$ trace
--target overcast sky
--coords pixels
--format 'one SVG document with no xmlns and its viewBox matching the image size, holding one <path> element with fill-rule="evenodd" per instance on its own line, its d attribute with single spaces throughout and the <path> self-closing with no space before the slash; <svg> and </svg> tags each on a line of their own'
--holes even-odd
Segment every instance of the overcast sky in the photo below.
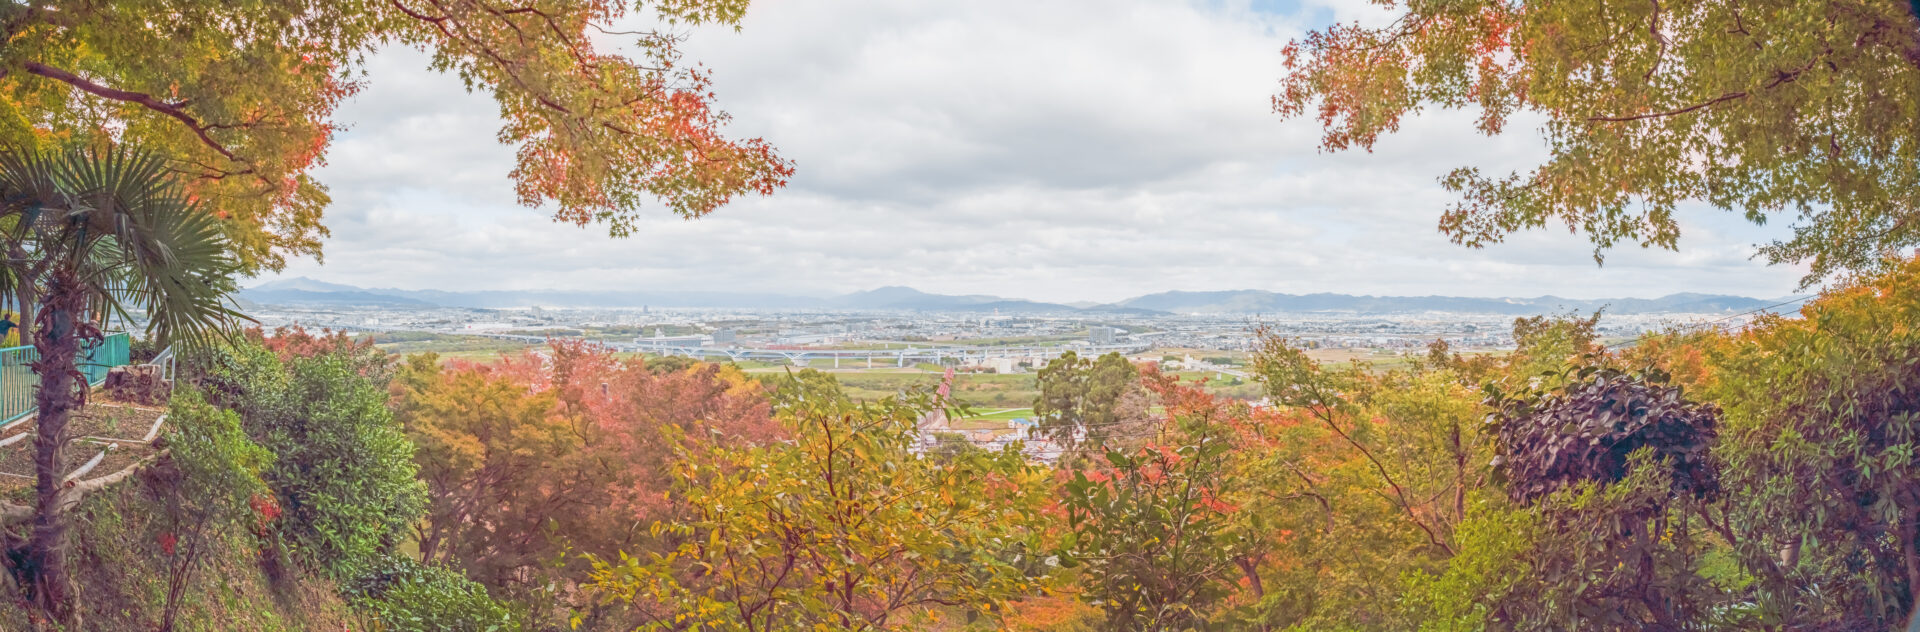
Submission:
<svg viewBox="0 0 1920 632">
<path fill-rule="evenodd" d="M 486 95 L 464 93 L 457 79 L 428 71 L 425 56 L 407 49 L 385 50 L 371 59 L 370 86 L 338 112 L 352 128 L 339 136 L 319 177 L 332 191 L 324 265 L 302 258 L 268 279 L 299 276 L 364 286 L 421 289 L 704 289 L 830 294 L 898 284 L 940 293 L 981 293 L 1052 301 L 1111 300 L 1166 290 L 1261 289 L 1294 293 L 1493 296 L 1645 297 L 1690 291 L 1772 297 L 1789 293 L 1802 270 L 1750 261 L 1753 244 L 1778 237 L 1783 226 L 1751 227 L 1732 214 L 1698 207 L 1685 214 L 1679 252 L 1617 249 L 1597 268 L 1585 239 L 1559 230 L 1530 233 L 1478 252 L 1450 244 L 1434 227 L 1449 197 L 1435 178 L 1458 165 L 1500 172 L 1533 165 L 1544 152 L 1532 122 L 1520 121 L 1499 139 L 1476 135 L 1470 112 L 1435 111 L 1410 122 L 1371 152 L 1321 153 L 1313 120 L 1281 120 L 1268 105 L 1281 74 L 1279 50 L 1290 38 L 1334 20 L 1377 19 L 1358 1 L 1187 4 L 1166 0 L 971 0 L 945 3 L 884 0 L 758 0 L 737 33 L 724 29 L 691 31 L 687 57 L 709 67 L 734 136 L 764 136 L 798 167 L 791 184 L 771 197 L 743 199 L 701 220 L 685 221 L 658 207 L 629 239 L 552 222 L 546 212 L 515 205 L 511 184 L 512 148 L 495 143 L 498 109 Z"/>
</svg>

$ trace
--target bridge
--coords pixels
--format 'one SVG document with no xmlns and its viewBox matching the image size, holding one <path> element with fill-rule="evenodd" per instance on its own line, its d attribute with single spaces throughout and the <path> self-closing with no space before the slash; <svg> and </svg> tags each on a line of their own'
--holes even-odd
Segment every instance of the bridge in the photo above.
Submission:
<svg viewBox="0 0 1920 632">
<path fill-rule="evenodd" d="M 832 361 L 834 368 L 840 368 L 844 360 L 862 364 L 870 369 L 877 362 L 903 367 L 920 363 L 942 364 L 949 360 L 962 364 L 978 364 L 990 358 L 1035 358 L 1050 360 L 1070 351 L 1085 356 L 1096 356 L 1111 352 L 1126 354 L 1144 352 L 1151 348 L 1150 343 L 1135 343 L 1077 346 L 1031 346 L 985 347 L 936 346 L 897 349 L 845 349 L 705 347 L 678 342 L 668 343 L 651 343 L 644 338 L 631 343 L 614 343 L 609 346 L 619 350 L 697 358 L 724 357 L 732 361 L 751 360 L 788 362 L 796 366 L 805 366 L 814 361 Z"/>
</svg>

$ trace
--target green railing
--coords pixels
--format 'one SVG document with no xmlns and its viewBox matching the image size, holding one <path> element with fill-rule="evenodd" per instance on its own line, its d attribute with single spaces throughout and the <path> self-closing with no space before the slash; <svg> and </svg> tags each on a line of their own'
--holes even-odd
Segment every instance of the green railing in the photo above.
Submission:
<svg viewBox="0 0 1920 632">
<path fill-rule="evenodd" d="M 0 348 L 0 424 L 9 423 L 32 413 L 36 408 L 35 394 L 38 384 L 38 377 L 28 365 L 38 359 L 37 350 L 31 346 Z M 100 343 L 83 347 L 76 359 L 77 367 L 86 377 L 90 385 L 99 385 L 112 367 L 129 364 L 130 338 L 126 332 L 109 333 Z"/>
</svg>

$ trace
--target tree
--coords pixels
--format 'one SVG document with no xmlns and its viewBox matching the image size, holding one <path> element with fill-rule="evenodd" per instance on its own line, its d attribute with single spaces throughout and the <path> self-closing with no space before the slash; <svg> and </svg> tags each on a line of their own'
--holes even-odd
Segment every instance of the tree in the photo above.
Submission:
<svg viewBox="0 0 1920 632">
<path fill-rule="evenodd" d="M 1452 369 L 1419 365 L 1410 370 L 1377 371 L 1366 365 L 1322 366 L 1278 336 L 1263 334 L 1250 364 L 1274 406 L 1256 410 L 1235 427 L 1236 465 L 1233 476 L 1255 491 L 1242 495 L 1244 510 L 1261 516 L 1271 535 L 1260 552 L 1263 593 L 1249 608 L 1248 618 L 1272 629 L 1333 629 L 1398 630 L 1418 627 L 1424 620 L 1405 616 L 1404 586 L 1393 579 L 1446 573 L 1462 553 L 1461 527 L 1486 506 L 1504 507 L 1505 495 L 1491 488 L 1487 463 L 1495 456 L 1492 438 L 1482 431 L 1480 399 Z"/>
<path fill-rule="evenodd" d="M 1920 612 L 1920 464 L 1913 456 L 1920 451 L 1920 327 L 1920 259 L 1907 259 L 1882 275 L 1854 280 L 1805 305 L 1798 319 L 1766 314 L 1746 330 L 1700 343 L 1707 367 L 1696 373 L 1696 391 L 1724 409 L 1719 441 L 1714 450 L 1728 504 L 1714 521 L 1754 582 L 1756 600 L 1781 617 L 1783 627 L 1859 629 L 1897 629 Z M 1683 367 L 1691 354 L 1673 354 Z"/>
<path fill-rule="evenodd" d="M 1243 573 L 1257 585 L 1259 575 L 1250 569 L 1263 530 L 1257 515 L 1240 512 L 1227 500 L 1237 482 L 1229 465 L 1233 446 L 1224 416 L 1231 412 L 1206 403 L 1196 406 L 1171 405 L 1178 427 L 1171 435 L 1137 450 L 1110 449 L 1090 463 L 1073 468 L 1060 488 L 1061 503 L 1071 534 L 1062 556 L 1081 569 L 1082 596 L 1105 611 L 1107 631 L 1205 629 L 1219 617 L 1213 606 L 1235 593 L 1234 579 Z"/>
<path fill-rule="evenodd" d="M 169 413 L 170 428 L 165 438 L 169 465 L 158 478 L 172 478 L 175 492 L 167 504 L 169 522 L 173 525 L 163 541 L 164 550 L 172 559 L 160 631 L 169 632 L 174 629 L 178 608 L 193 573 L 205 564 L 210 546 L 218 546 L 218 538 L 249 516 L 258 521 L 249 526 L 262 530 L 280 511 L 260 474 L 274 456 L 247 438 L 237 414 L 210 406 L 200 394 L 187 387 L 172 400 Z"/>
<path fill-rule="evenodd" d="M 1550 153 L 1543 164 L 1523 173 L 1483 174 L 1475 167 L 1457 168 L 1440 181 L 1461 197 L 1441 216 L 1440 229 L 1458 243 L 1477 248 L 1501 241 L 1514 232 L 1558 222 L 1591 238 L 1597 259 L 1618 242 L 1675 249 L 1681 228 L 1676 213 L 1690 200 L 1741 213 L 1756 224 L 1781 216 L 1800 220 L 1792 237 L 1759 250 L 1772 262 L 1811 262 L 1804 286 L 1846 269 L 1878 269 L 1889 251 L 1920 245 L 1920 148 L 1910 135 L 1885 133 L 1920 126 L 1920 26 L 1911 3 L 1852 0 L 1733 2 L 1619 2 L 1599 0 L 1547 3 L 1483 0 L 1437 2 L 1375 0 L 1400 14 L 1387 26 L 1336 25 L 1291 43 L 1285 49 L 1286 72 L 1273 108 L 1288 118 L 1312 113 L 1324 127 L 1325 150 L 1366 149 L 1427 105 L 1479 109 L 1478 130 L 1496 136 L 1518 112 L 1541 116 Z"/>
<path fill-rule="evenodd" d="M 1139 383 L 1139 371 L 1119 353 L 1111 353 L 1089 360 L 1069 351 L 1050 362 L 1037 373 L 1039 393 L 1033 407 L 1040 420 L 1038 430 L 1058 443 L 1064 451 L 1073 451 L 1083 442 L 1099 446 L 1110 439 L 1127 439 L 1139 434 L 1147 428 L 1145 393 Z"/>
<path fill-rule="evenodd" d="M 650 197 L 686 218 L 702 216 L 742 194 L 768 194 L 785 183 L 793 168 L 760 139 L 734 140 L 722 135 L 727 116 L 715 109 L 708 73 L 682 64 L 676 37 L 664 29 L 622 33 L 613 23 L 633 13 L 650 13 L 668 25 L 737 24 L 747 8 L 745 0 L 671 1 L 634 5 L 614 0 L 270 0 L 237 6 L 210 0 L 50 1 L 0 3 L 0 145 L 34 146 L 83 139 L 141 143 L 156 149 L 225 229 L 245 270 L 279 269 L 288 255 L 319 255 L 328 190 L 312 176 L 342 124 L 333 118 L 338 104 L 364 87 L 365 57 L 384 46 L 402 45 L 431 53 L 433 69 L 458 75 L 470 89 L 491 93 L 505 118 L 498 138 L 518 151 L 513 177 L 522 204 L 554 207 L 555 219 L 580 225 L 603 221 L 617 237 L 630 233 L 640 206 Z M 624 37 L 639 53 L 624 56 L 607 43 Z"/>
<path fill-rule="evenodd" d="M 601 593 L 651 613 L 644 630 L 914 630 L 945 611 L 959 611 L 970 617 L 997 612 L 1007 600 L 1038 591 L 1052 569 L 1034 554 L 1044 475 L 1015 450 L 966 452 L 944 459 L 915 453 L 917 420 L 933 402 L 923 393 L 862 404 L 851 401 L 828 380 L 791 380 L 776 393 L 778 419 L 795 440 L 741 449 L 722 445 L 693 445 L 673 469 L 675 493 L 699 500 L 688 518 L 654 525 L 655 533 L 679 543 L 666 553 L 599 561 L 595 575 Z"/>
<path fill-rule="evenodd" d="M 616 359 L 611 350 L 577 341 L 553 341 L 545 354 L 530 352 L 488 363 L 443 362 L 433 354 L 412 355 L 394 378 L 392 407 L 418 448 L 415 459 L 430 496 L 426 518 L 414 527 L 422 563 L 458 569 L 499 594 L 540 607 L 585 612 L 583 623 L 612 623 L 620 614 L 578 598 L 591 566 L 574 552 L 626 551 L 639 556 L 670 546 L 647 539 L 646 525 L 681 518 L 692 511 L 686 500 L 668 498 L 676 455 L 671 436 L 684 436 L 689 445 L 713 443 L 738 449 L 772 442 L 785 435 L 771 419 L 764 390 L 733 368 L 710 364 L 670 364 Z"/>
<path fill-rule="evenodd" d="M 85 485 L 66 485 L 67 424 L 73 412 L 84 404 L 88 385 L 75 364 L 82 347 L 103 339 L 98 323 L 110 312 L 125 314 L 130 307 L 146 312 L 150 336 L 187 347 L 204 347 L 223 332 L 238 314 L 226 305 L 236 268 L 219 228 L 156 156 L 134 149 L 0 154 L 0 235 L 6 253 L 26 253 L 26 259 L 11 262 L 22 285 L 39 285 L 38 335 L 32 340 L 40 357 L 29 365 L 38 376 L 36 431 L 34 440 L 35 502 L 31 510 L 8 504 L 3 512 L 11 518 L 31 516 L 32 527 L 22 549 L 19 536 L 6 533 L 7 546 L 19 562 L 12 569 L 30 582 L 35 600 L 59 621 L 76 621 L 78 616 L 66 567 L 66 511 L 86 493 L 111 480 L 102 478 Z"/>
<path fill-rule="evenodd" d="M 1585 626 L 1677 631 L 1688 629 L 1717 609 L 1732 623 L 1731 602 L 1699 571 L 1705 542 L 1697 535 L 1694 516 L 1721 492 L 1709 448 L 1716 436 L 1717 408 L 1687 400 L 1659 371 L 1631 372 L 1604 365 L 1605 357 L 1592 357 L 1568 367 L 1559 387 L 1508 394 L 1489 386 L 1488 403 L 1496 409 L 1490 420 L 1498 425 L 1501 447 L 1497 468 L 1515 502 L 1539 508 L 1541 537 L 1525 556 L 1539 580 L 1498 600 L 1496 619 L 1517 628 L 1549 630 Z"/>
<path fill-rule="evenodd" d="M 1365 469 L 1376 494 L 1388 501 L 1405 522 L 1418 528 L 1430 548 L 1450 556 L 1453 552 L 1446 538 L 1446 528 L 1437 517 L 1441 513 L 1421 506 L 1438 500 L 1441 496 L 1422 496 L 1404 471 L 1399 471 L 1383 448 L 1394 443 L 1377 438 L 1392 420 L 1372 416 L 1362 400 L 1363 394 L 1376 386 L 1371 376 L 1357 364 L 1343 371 L 1322 370 L 1319 363 L 1281 338 L 1262 332 L 1253 364 L 1255 374 L 1275 404 L 1297 411 L 1330 433 L 1324 437 L 1358 458 L 1351 462 Z M 1460 464 L 1468 455 L 1467 447 L 1456 439 L 1450 449 L 1457 454 L 1450 460 Z M 1456 492 L 1463 490 L 1468 478 L 1463 471 L 1449 482 Z M 1311 487 L 1315 477 L 1310 474 L 1302 477 Z"/>
</svg>

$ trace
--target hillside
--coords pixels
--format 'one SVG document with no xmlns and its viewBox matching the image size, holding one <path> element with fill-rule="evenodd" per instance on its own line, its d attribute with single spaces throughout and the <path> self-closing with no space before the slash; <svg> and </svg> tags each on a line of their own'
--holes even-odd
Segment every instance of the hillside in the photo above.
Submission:
<svg viewBox="0 0 1920 632">
<path fill-rule="evenodd" d="M 150 473 L 133 477 L 89 497 L 74 511 L 70 558 L 81 597 L 83 630 L 114 632 L 154 629 L 160 619 L 166 598 L 171 557 L 167 554 L 169 527 L 165 522 L 163 483 Z M 238 531 L 208 549 L 208 563 L 191 577 L 179 616 L 178 630 L 266 632 L 322 630 L 355 630 L 363 628 L 331 583 L 262 557 L 255 537 Z M 0 631 L 34 630 L 25 603 L 0 603 Z"/>
</svg>

